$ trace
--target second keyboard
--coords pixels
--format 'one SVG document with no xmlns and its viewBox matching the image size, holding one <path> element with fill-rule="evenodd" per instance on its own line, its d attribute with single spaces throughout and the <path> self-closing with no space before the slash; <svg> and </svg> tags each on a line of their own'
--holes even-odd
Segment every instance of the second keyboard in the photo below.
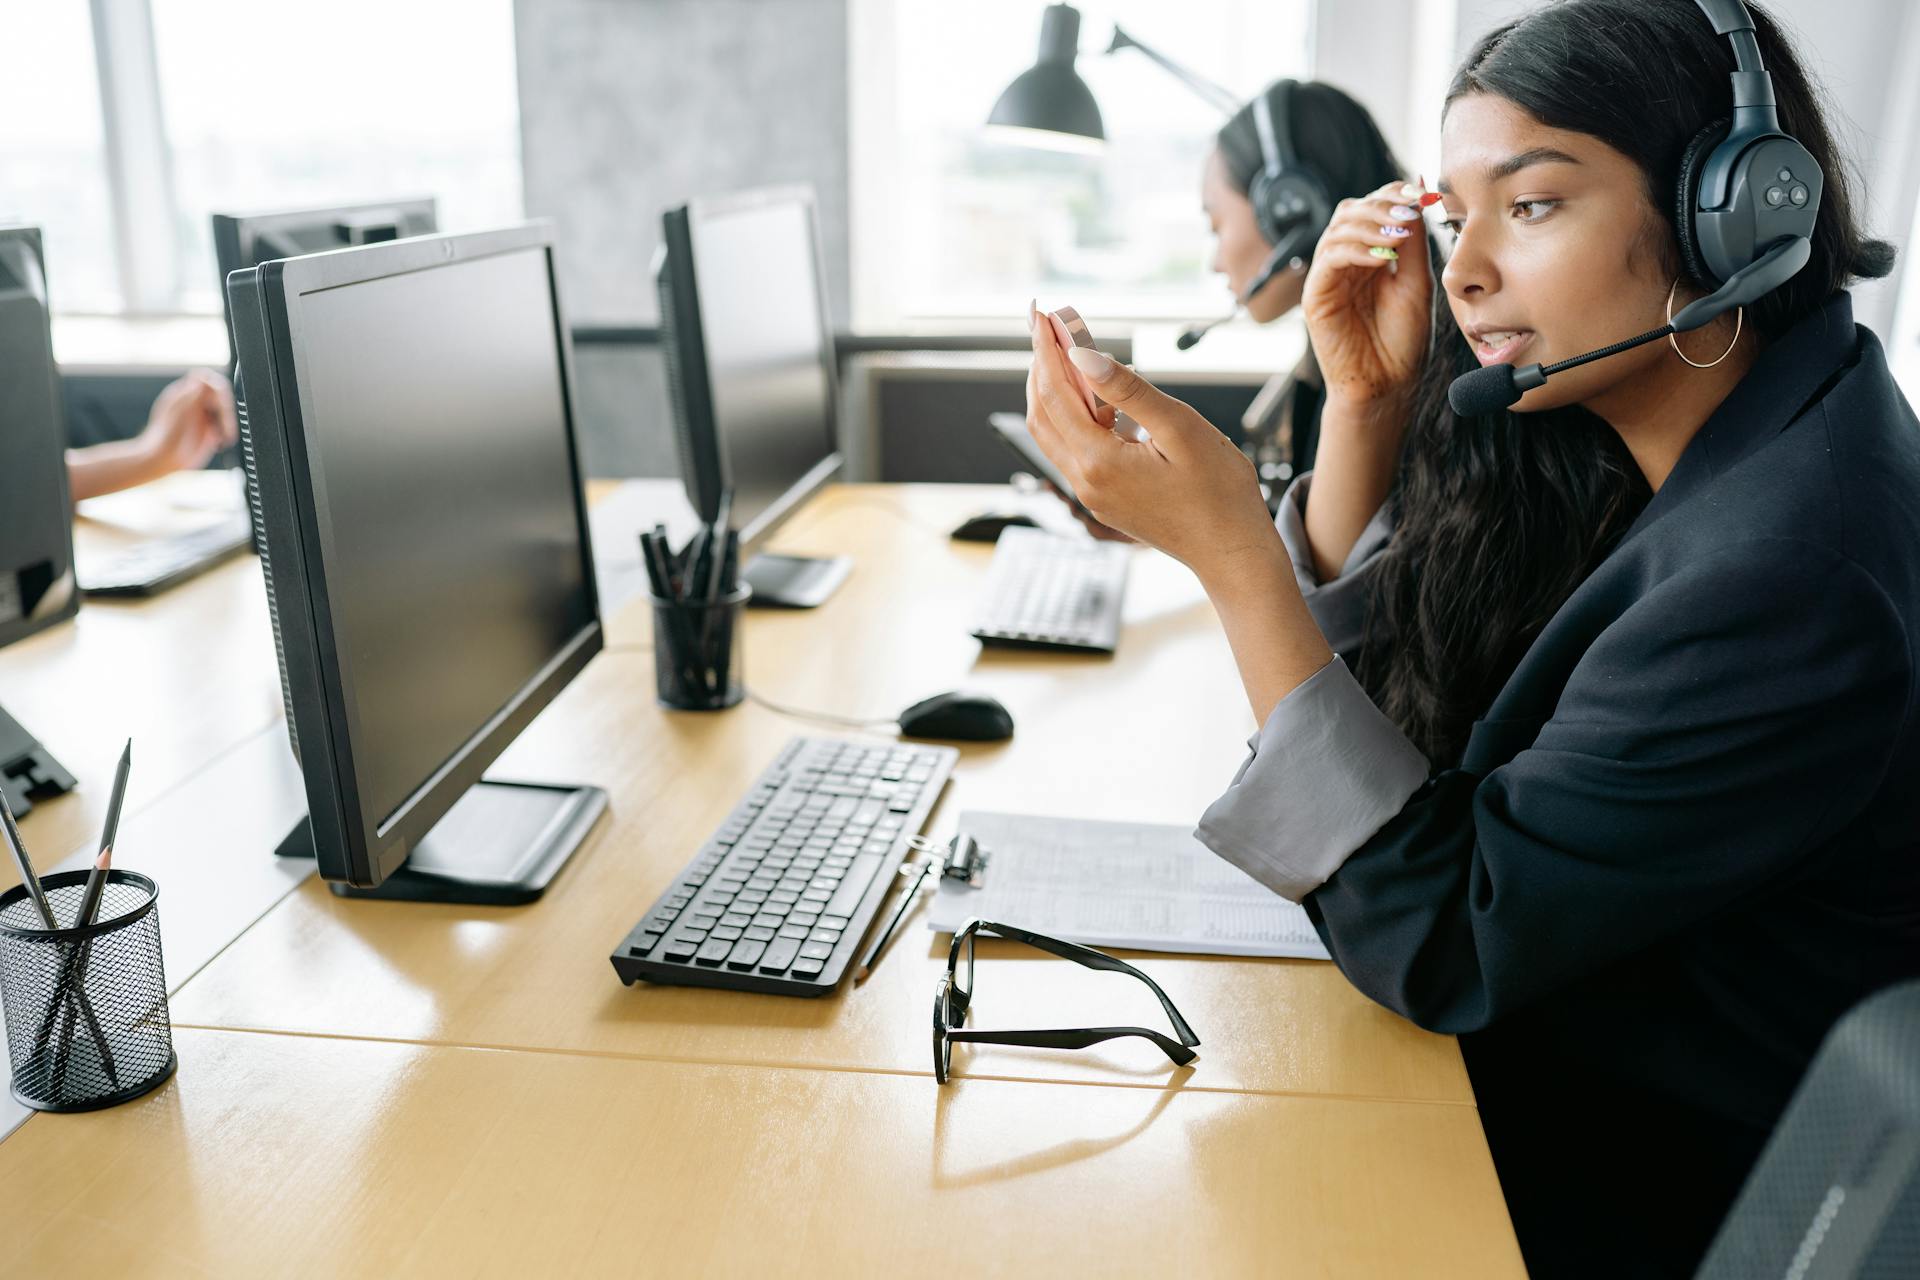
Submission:
<svg viewBox="0 0 1920 1280">
<path fill-rule="evenodd" d="M 1110 653 L 1117 647 L 1131 552 L 1126 544 L 1065 536 L 1036 529 L 1013 527 L 1003 530 L 997 542 L 985 593 L 972 632 L 983 644 Z"/>
</svg>

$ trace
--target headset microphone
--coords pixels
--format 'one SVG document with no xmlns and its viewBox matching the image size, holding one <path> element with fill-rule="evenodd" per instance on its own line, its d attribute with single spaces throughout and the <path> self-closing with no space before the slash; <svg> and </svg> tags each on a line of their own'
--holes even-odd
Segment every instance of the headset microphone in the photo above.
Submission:
<svg viewBox="0 0 1920 1280">
<path fill-rule="evenodd" d="M 1193 326 L 1182 332 L 1175 341 L 1177 349 L 1184 351 L 1193 347 L 1212 329 L 1235 318 L 1262 289 L 1285 267 L 1289 266 L 1299 255 L 1301 243 L 1311 233 L 1309 228 L 1302 225 L 1286 236 L 1264 261 L 1261 269 L 1246 288 L 1237 296 L 1234 308 L 1227 314 L 1204 324 Z"/>
<path fill-rule="evenodd" d="M 1519 368 L 1504 363 L 1486 366 L 1458 377 L 1449 385 L 1448 398 L 1452 409 L 1463 417 L 1494 413 L 1515 403 L 1528 391 L 1541 385 L 1553 374 L 1623 352 L 1674 333 L 1685 332 L 1704 326 L 1729 310 L 1753 301 L 1784 283 L 1805 265 L 1812 251 L 1808 238 L 1797 236 L 1778 242 L 1756 261 L 1733 274 L 1717 291 L 1686 306 L 1668 324 L 1621 342 L 1548 365 L 1533 364 Z"/>
</svg>

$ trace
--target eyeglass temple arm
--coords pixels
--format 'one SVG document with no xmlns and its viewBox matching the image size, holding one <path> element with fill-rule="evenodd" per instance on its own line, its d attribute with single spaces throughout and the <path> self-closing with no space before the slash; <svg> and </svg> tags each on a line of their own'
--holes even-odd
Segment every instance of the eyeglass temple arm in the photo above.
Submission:
<svg viewBox="0 0 1920 1280">
<path fill-rule="evenodd" d="M 1197 1057 L 1192 1049 L 1156 1031 L 1138 1027 L 1098 1027 L 1094 1028 L 1002 1031 L 980 1031 L 968 1029 L 951 1029 L 946 1033 L 950 1041 L 1062 1049 L 1079 1049 L 1119 1038 L 1138 1037 L 1150 1040 L 1178 1065 L 1187 1065 Z"/>
<path fill-rule="evenodd" d="M 1010 925 L 981 921 L 978 927 L 1094 969 L 1127 974 L 1145 983 L 1155 994 L 1185 1045 L 1198 1046 L 1200 1040 L 1160 986 L 1146 974 L 1128 963 L 1093 949 L 1038 934 Z"/>
</svg>

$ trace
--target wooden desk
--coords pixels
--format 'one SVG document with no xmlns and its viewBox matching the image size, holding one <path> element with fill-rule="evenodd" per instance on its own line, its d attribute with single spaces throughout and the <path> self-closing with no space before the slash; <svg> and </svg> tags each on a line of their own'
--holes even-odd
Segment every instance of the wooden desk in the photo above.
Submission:
<svg viewBox="0 0 1920 1280">
<path fill-rule="evenodd" d="M 980 1046 L 955 1059 L 963 1077 L 945 1091 L 932 1083 L 926 1016 L 944 949 L 911 922 L 869 984 L 813 1002 L 617 983 L 606 954 L 789 735 L 816 731 L 752 704 L 711 716 L 656 708 L 645 603 L 609 618 L 611 645 L 501 759 L 496 775 L 591 780 L 612 792 L 612 811 L 539 905 L 512 911 L 339 900 L 308 878 L 187 981 L 173 998 L 182 1065 L 178 1080 L 141 1103 L 92 1116 L 36 1118 L 0 1147 L 0 1178 L 37 1230 L 20 1257 L 51 1257 L 85 1216 L 102 1267 L 150 1245 L 156 1265 L 215 1271 L 388 1269 L 429 1264 L 455 1272 L 633 1268 L 654 1259 L 703 1272 L 777 1261 L 803 1273 L 934 1268 L 959 1253 L 985 1272 L 1055 1266 L 1065 1247 L 1085 1270 L 1515 1275 L 1521 1270 L 1456 1046 L 1373 1006 L 1328 963 L 1145 957 L 1205 1041 L 1198 1064 L 1180 1071 L 1131 1045 L 1063 1055 Z M 856 574 L 823 610 L 752 615 L 745 638 L 748 678 L 773 699 L 842 713 L 886 714 L 941 688 L 980 687 L 1009 705 L 1019 727 L 1011 743 L 969 745 L 933 827 L 944 833 L 963 807 L 1189 822 L 1238 765 L 1252 722 L 1216 621 L 1186 571 L 1150 552 L 1138 554 L 1117 658 L 982 654 L 965 627 L 992 550 L 947 542 L 945 528 L 999 496 L 988 488 L 833 489 L 807 506 L 780 539 L 782 550 L 855 553 Z M 996 947 L 983 950 L 976 1020 L 1006 1026 L 1162 1016 L 1125 983 Z"/>
<path fill-rule="evenodd" d="M 99 836 L 117 762 L 127 736 L 135 738 L 137 766 L 130 777 L 126 811 L 131 814 L 189 778 L 219 755 L 283 719 L 278 672 L 259 564 L 250 555 L 231 561 L 150 601 L 86 601 L 75 619 L 0 650 L 0 702 L 75 775 L 79 785 L 68 794 L 37 803 L 21 824 L 41 870 Z M 123 532 L 87 519 L 76 523 L 76 543 L 95 548 L 127 540 Z M 9 860 L 0 860 L 0 886 L 18 883 Z"/>
<path fill-rule="evenodd" d="M 684 1060 L 931 1071 L 926 1012 L 946 951 L 915 921 L 866 985 L 818 1001 L 774 1000 L 727 991 L 618 985 L 606 957 L 792 733 L 816 731 L 748 703 L 722 714 L 666 712 L 655 705 L 650 652 L 604 654 L 521 739 L 494 770 L 498 776 L 591 781 L 610 790 L 613 812 L 540 904 L 515 912 L 344 901 L 310 882 L 231 947 L 175 1003 L 175 1018 L 194 1025 L 350 1034 L 448 1044 L 551 1048 Z M 1188 571 L 1152 551 L 1136 552 L 1126 634 L 1115 659 L 983 652 L 966 627 L 992 548 L 948 543 L 943 530 L 982 501 L 973 487 L 943 492 L 914 487 L 910 509 L 894 492 L 837 487 L 807 507 L 783 542 L 804 551 L 857 554 L 856 573 L 823 609 L 751 613 L 745 639 L 748 680 L 778 702 L 882 716 L 941 688 L 980 686 L 1009 705 L 1018 726 L 1010 743 L 967 744 L 933 829 L 947 832 L 962 807 L 1190 823 L 1240 764 L 1252 720 L 1217 622 Z M 1371 1004 L 1326 962 L 1153 956 L 1146 963 L 1205 1040 L 1204 1064 L 1187 1086 L 1467 1102 L 1472 1099 L 1456 1047 Z M 1157 1005 L 1138 984 L 990 946 L 976 1017 L 1003 1026 L 1162 1021 Z M 1165 1079 L 1169 1064 L 1148 1045 L 1124 1042 L 1073 1055 L 979 1046 L 968 1074 L 1095 1081 Z M 639 601 L 615 620 L 639 649 L 649 613 Z"/>
<path fill-rule="evenodd" d="M 1474 1111 L 1467 1107 L 966 1080 L 941 1090 L 925 1078 L 892 1074 L 666 1064 L 592 1055 L 511 1053 L 191 1030 L 178 1032 L 181 1072 L 167 1089 L 112 1112 L 34 1120 L 0 1148 L 0 1191 L 9 1207 L 8 1268 L 21 1274 L 878 1276 L 1111 1275 L 1485 1277 L 1523 1274 Z"/>
</svg>

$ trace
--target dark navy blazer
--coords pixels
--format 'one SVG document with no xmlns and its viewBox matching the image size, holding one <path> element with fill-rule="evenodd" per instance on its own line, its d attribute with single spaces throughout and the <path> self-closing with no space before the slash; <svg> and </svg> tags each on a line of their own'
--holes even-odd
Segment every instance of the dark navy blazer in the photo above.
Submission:
<svg viewBox="0 0 1920 1280">
<path fill-rule="evenodd" d="M 1920 633 L 1920 432 L 1872 333 L 1856 327 L 1844 292 L 1771 344 L 1700 431 L 1626 537 L 1552 619 L 1473 732 L 1460 767 L 1439 773 L 1305 901 L 1339 966 L 1366 993 L 1426 1027 L 1460 1034 L 1508 1201 L 1534 1274 L 1689 1274 L 1824 1033 L 1841 1012 L 1877 988 L 1920 973 L 1920 735 L 1915 726 Z"/>
</svg>

